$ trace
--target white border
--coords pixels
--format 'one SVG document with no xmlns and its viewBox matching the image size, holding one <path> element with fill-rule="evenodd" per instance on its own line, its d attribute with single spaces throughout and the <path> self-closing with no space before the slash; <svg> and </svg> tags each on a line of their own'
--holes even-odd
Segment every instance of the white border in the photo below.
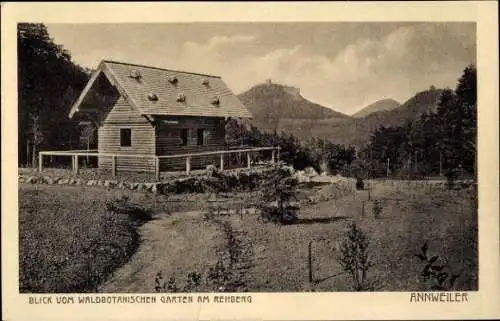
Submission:
<svg viewBox="0 0 500 321">
<path fill-rule="evenodd" d="M 448 318 L 463 319 L 500 317 L 499 273 L 500 259 L 499 241 L 498 164 L 498 3 L 492 2 L 380 2 L 346 3 L 342 2 L 236 3 L 1 3 L 2 43 L 2 106 L 2 298 L 3 320 L 57 320 L 112 319 L 123 320 L 146 319 L 226 319 L 279 320 L 364 319 L 439 319 Z M 45 305 L 27 305 L 27 295 L 18 295 L 17 184 L 17 126 L 16 61 L 16 23 L 21 21 L 50 23 L 129 22 L 269 21 L 476 21 L 478 46 L 477 55 L 478 78 L 479 170 L 479 253 L 480 259 L 479 292 L 469 294 L 469 304 L 444 303 L 409 304 L 409 293 L 297 293 L 253 294 L 253 304 L 168 305 Z"/>
</svg>

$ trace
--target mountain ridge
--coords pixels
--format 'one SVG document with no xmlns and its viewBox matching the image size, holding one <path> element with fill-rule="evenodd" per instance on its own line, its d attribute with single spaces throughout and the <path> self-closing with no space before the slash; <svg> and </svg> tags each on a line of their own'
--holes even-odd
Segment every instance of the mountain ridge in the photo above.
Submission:
<svg viewBox="0 0 500 321">
<path fill-rule="evenodd" d="M 397 126 L 402 125 L 407 121 L 415 121 L 422 113 L 435 110 L 443 89 L 431 89 L 418 92 L 399 106 L 389 110 L 374 111 L 363 117 L 353 117 L 309 101 L 300 95 L 299 91 L 295 88 L 293 96 L 289 91 L 295 87 L 274 84 L 265 84 L 255 86 L 238 96 L 255 118 L 250 122 L 258 128 L 267 131 L 282 131 L 293 134 L 302 138 L 318 137 L 338 144 L 362 146 L 368 142 L 372 133 L 381 125 L 388 126 Z"/>
<path fill-rule="evenodd" d="M 353 117 L 357 118 L 361 118 L 366 116 L 374 112 L 385 111 L 389 111 L 399 107 L 402 104 L 397 101 L 391 98 L 385 98 L 387 99 L 382 99 L 374 102 L 366 106 L 360 110 L 351 115 Z"/>
<path fill-rule="evenodd" d="M 332 109 L 310 101 L 300 95 L 300 89 L 292 86 L 270 83 L 256 85 L 244 92 L 239 94 L 238 97 L 254 116 L 254 120 L 266 129 L 270 129 L 278 125 L 280 119 L 284 118 L 299 119 L 321 119 L 344 118 L 349 118 L 351 117 Z"/>
</svg>

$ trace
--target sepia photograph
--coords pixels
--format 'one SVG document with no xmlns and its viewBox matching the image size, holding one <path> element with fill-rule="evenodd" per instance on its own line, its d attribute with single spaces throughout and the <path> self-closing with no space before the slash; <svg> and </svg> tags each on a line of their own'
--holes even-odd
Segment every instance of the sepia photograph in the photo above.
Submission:
<svg viewBox="0 0 500 321">
<path fill-rule="evenodd" d="M 448 316 L 475 312 L 486 297 L 500 278 L 498 267 L 498 140 L 498 128 L 486 128 L 498 114 L 498 72 L 488 66 L 480 36 L 485 34 L 478 10 L 471 19 L 438 18 L 415 4 L 418 20 L 403 9 L 400 18 L 374 7 L 380 19 L 369 19 L 368 9 L 359 17 L 347 8 L 350 19 L 273 18 L 274 13 L 255 20 L 232 14 L 231 5 L 220 7 L 222 18 L 195 19 L 155 18 L 154 7 L 123 6 L 132 18 L 121 21 L 109 15 L 113 7 L 81 5 L 81 16 L 67 3 L 65 19 L 35 19 L 19 7 L 5 43 L 12 46 L 11 75 L 2 72 L 2 148 L 14 146 L 2 159 L 2 174 L 8 159 L 12 184 L 1 195 L 13 202 L 8 212 L 2 206 L 2 226 L 8 219 L 9 229 L 2 228 L 2 262 L 9 249 L 9 287 L 14 299 L 27 306 L 22 319 L 47 315 L 50 307 L 69 316 L 71 309 L 114 309 L 129 319 L 157 306 L 157 311 L 192 319 L 261 318 L 273 320 L 288 318 L 302 303 L 311 319 L 366 318 L 386 296 L 386 317 L 397 318 L 408 304 L 418 317 L 446 309 Z M 484 316 L 495 312 L 491 302 L 484 306 Z M 11 89 L 12 100 L 5 100 L 5 85 Z M 338 316 L 342 306 L 356 309 Z M 259 314 L 257 307 L 270 309 L 268 314 Z M 5 134 L 5 123 L 14 128 Z M 235 314 L 240 309 L 251 314 Z"/>
<path fill-rule="evenodd" d="M 246 292 L 478 290 L 476 143 L 476 40 L 474 23 L 333 23 L 63 24 L 18 23 L 19 163 L 19 207 L 20 291 L 43 293 L 78 292 Z"/>
</svg>

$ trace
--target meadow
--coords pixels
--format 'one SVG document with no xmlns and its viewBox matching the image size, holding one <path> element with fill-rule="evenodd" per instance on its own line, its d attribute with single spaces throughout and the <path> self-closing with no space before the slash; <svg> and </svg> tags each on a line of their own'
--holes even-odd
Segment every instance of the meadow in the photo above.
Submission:
<svg viewBox="0 0 500 321">
<path fill-rule="evenodd" d="M 212 194 L 158 195 L 85 186 L 53 186 L 20 184 L 20 279 L 22 292 L 57 292 L 80 291 L 123 292 L 236 291 L 240 292 L 311 291 L 354 291 L 352 279 L 339 263 L 341 242 L 353 221 L 369 240 L 367 252 L 371 267 L 366 272 L 372 291 L 413 291 L 429 289 L 422 275 L 423 264 L 416 255 L 425 243 L 430 256 L 438 256 L 437 261 L 448 275 L 457 275 L 454 290 L 477 290 L 477 197 L 474 189 L 468 188 L 449 190 L 434 182 L 369 181 L 365 190 L 356 190 L 351 183 L 342 183 L 300 187 L 297 194 L 301 205 L 295 224 L 283 225 L 263 221 L 257 208 L 260 197 L 259 191 L 240 193 Z M 140 221 L 109 206 L 124 199 L 127 206 L 151 215 Z"/>
</svg>

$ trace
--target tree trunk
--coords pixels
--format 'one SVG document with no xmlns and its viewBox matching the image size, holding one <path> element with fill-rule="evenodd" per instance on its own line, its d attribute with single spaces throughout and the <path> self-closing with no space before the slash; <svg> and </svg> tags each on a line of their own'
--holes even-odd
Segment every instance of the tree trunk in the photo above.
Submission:
<svg viewBox="0 0 500 321">
<path fill-rule="evenodd" d="M 30 144 L 29 146 L 30 142 L 28 138 L 26 141 L 26 167 L 29 167 L 30 163 Z"/>
<path fill-rule="evenodd" d="M 36 145 L 37 144 L 33 143 L 32 156 L 31 154 L 32 158 L 32 166 L 33 168 L 37 168 L 36 157 Z"/>
</svg>

